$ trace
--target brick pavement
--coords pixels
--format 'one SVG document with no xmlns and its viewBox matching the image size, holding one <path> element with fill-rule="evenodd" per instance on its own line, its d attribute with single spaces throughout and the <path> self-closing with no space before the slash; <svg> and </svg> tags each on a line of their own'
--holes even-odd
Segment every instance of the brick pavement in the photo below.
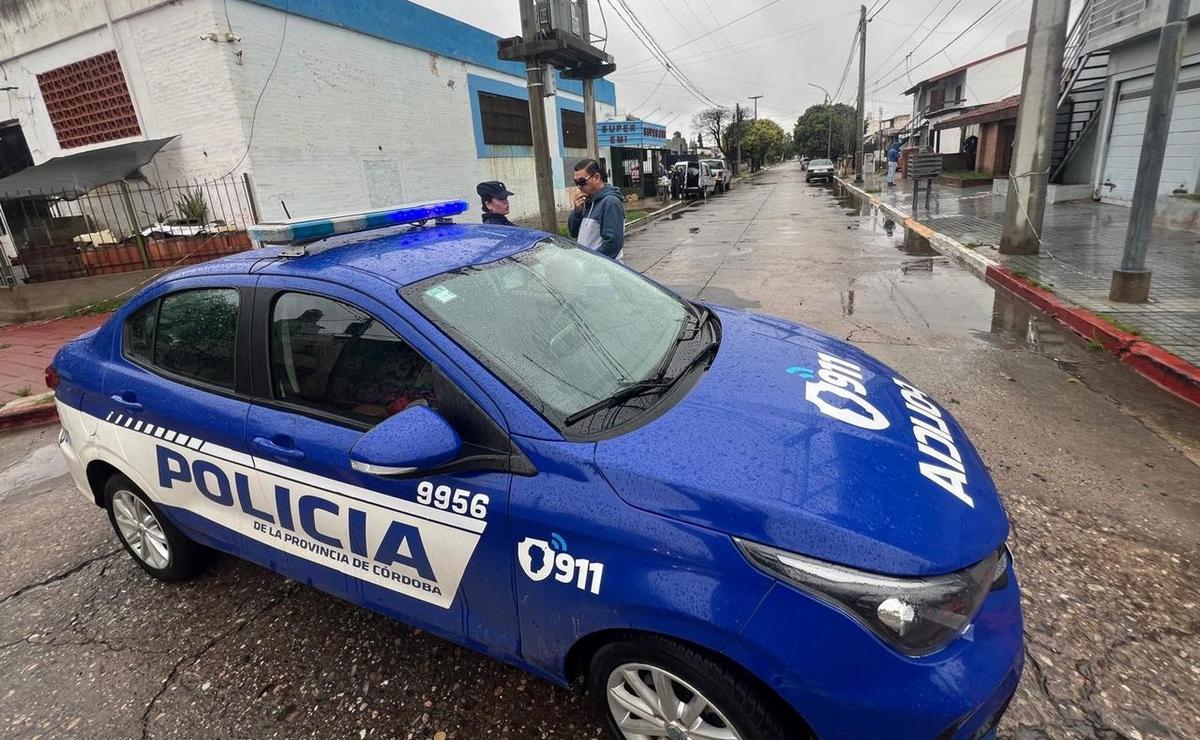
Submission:
<svg viewBox="0 0 1200 740">
<path fill-rule="evenodd" d="M 1152 342 L 1195 365 L 1200 366 L 1200 233 L 1154 227 L 1147 251 L 1147 267 L 1153 271 L 1151 298 L 1146 304 L 1115 303 L 1107 299 L 1112 270 L 1120 266 L 1130 209 L 1091 201 L 1075 201 L 1047 206 L 1040 254 L 1031 256 L 1004 256 L 997 251 L 1003 224 L 1005 199 L 986 188 L 954 188 L 935 185 L 929 211 L 924 208 L 923 194 L 915 219 L 966 245 L 979 245 L 976 250 L 1016 272 L 1038 281 L 1072 303 L 1133 329 Z M 878 197 L 907 214 L 912 215 L 912 181 L 899 180 L 894 190 L 883 186 L 883 178 L 873 175 L 867 177 L 866 189 L 879 188 Z"/>
<path fill-rule="evenodd" d="M 47 392 L 44 379 L 44 370 L 51 362 L 58 348 L 68 341 L 99 326 L 109 315 L 98 315 L 28 324 L 0 327 L 0 406 L 21 397 Z"/>
</svg>

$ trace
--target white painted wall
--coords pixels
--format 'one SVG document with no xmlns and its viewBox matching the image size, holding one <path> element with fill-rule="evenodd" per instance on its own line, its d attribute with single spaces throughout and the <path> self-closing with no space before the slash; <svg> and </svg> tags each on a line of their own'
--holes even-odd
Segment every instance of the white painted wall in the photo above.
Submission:
<svg viewBox="0 0 1200 740">
<path fill-rule="evenodd" d="M 151 178 L 216 177 L 234 169 L 253 173 L 264 218 L 284 218 L 283 200 L 294 218 L 430 198 L 464 198 L 476 205 L 475 185 L 482 180 L 503 180 L 514 192 L 513 217 L 537 214 L 533 157 L 481 158 L 476 149 L 467 79 L 468 73 L 524 87 L 522 79 L 293 15 L 288 17 L 284 45 L 284 13 L 240 0 L 108 0 L 111 16 L 104 10 L 104 0 L 83 0 L 68 14 L 56 0 L 23 0 L 20 13 L 0 20 L 0 56 L 1 76 L 19 90 L 0 94 L 0 119 L 20 122 L 36 163 L 89 148 L 63 150 L 58 145 L 35 79 L 38 73 L 116 49 L 146 138 L 179 135 L 154 161 Z M 582 155 L 579 150 L 559 150 L 559 123 L 554 98 L 547 98 L 547 120 L 559 207 L 569 207 L 563 165 Z M 201 41 L 210 32 L 223 38 L 231 25 L 240 43 Z M 601 121 L 616 111 L 601 102 L 597 112 Z M 559 94 L 581 103 L 579 96 Z"/>
<path fill-rule="evenodd" d="M 486 180 L 502 180 L 514 193 L 513 217 L 536 215 L 537 203 L 533 157 L 480 158 L 476 148 L 467 75 L 472 74 L 524 87 L 523 79 L 291 15 L 279 64 L 259 107 L 248 161 L 255 178 L 264 218 L 283 217 L 281 198 L 295 217 L 426 199 L 464 198 L 477 207 L 476 183 Z M 229 0 L 230 18 L 243 40 L 245 65 L 233 68 L 235 96 L 245 129 L 249 130 L 254 105 L 279 48 L 283 19 L 282 12 L 238 0 Z M 568 208 L 566 183 L 558 163 L 567 155 L 559 150 L 559 123 L 553 98 L 547 98 L 546 110 L 559 207 Z M 598 103 L 598 118 L 612 112 L 611 106 Z"/>
<path fill-rule="evenodd" d="M 995 58 L 970 67 L 966 71 L 966 79 L 964 93 L 966 106 L 975 106 L 998 101 L 1020 92 L 1024 63 L 1025 49 L 1020 47 Z"/>
</svg>

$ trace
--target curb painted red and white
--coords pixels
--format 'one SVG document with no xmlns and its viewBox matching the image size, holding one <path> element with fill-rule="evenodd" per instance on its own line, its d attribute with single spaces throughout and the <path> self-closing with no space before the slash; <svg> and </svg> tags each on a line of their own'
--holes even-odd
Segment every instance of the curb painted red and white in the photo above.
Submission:
<svg viewBox="0 0 1200 740">
<path fill-rule="evenodd" d="M 986 279 L 990 284 L 1004 289 L 1038 308 L 1085 339 L 1096 341 L 1123 363 L 1160 387 L 1200 407 L 1200 369 L 1166 350 L 1137 336 L 1116 328 L 1097 314 L 1068 303 L 1053 293 L 1031 284 L 1005 267 L 998 266 L 988 269 Z"/>
<path fill-rule="evenodd" d="M 844 179 L 837 178 L 842 185 L 881 210 L 909 230 L 925 238 L 936 251 L 961 263 L 972 272 L 994 286 L 1003 289 L 1037 308 L 1085 339 L 1098 342 L 1125 365 L 1165 390 L 1200 407 L 1200 368 L 1142 338 L 1119 329 L 1095 313 L 1075 306 L 1052 292 L 1033 285 L 996 261 L 919 222 L 893 205 L 886 203 Z"/>
<path fill-rule="evenodd" d="M 0 432 L 56 423 L 58 419 L 56 404 L 52 402 L 16 409 L 9 412 L 0 412 Z"/>
</svg>

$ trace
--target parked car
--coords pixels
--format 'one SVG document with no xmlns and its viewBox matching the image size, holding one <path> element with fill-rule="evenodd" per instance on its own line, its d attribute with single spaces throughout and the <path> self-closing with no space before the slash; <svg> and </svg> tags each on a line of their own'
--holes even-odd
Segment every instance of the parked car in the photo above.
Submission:
<svg viewBox="0 0 1200 740">
<path fill-rule="evenodd" d="M 808 166 L 809 162 L 809 157 L 805 156 L 800 159 L 801 170 L 806 170 Z"/>
<path fill-rule="evenodd" d="M 556 235 L 512 227 L 446 223 L 469 205 L 448 201 L 331 218 L 254 226 L 249 234 L 262 248 L 170 272 L 139 292 L 100 327 L 62 347 L 47 372 L 62 423 L 58 444 L 85 499 L 106 511 L 119 542 L 142 570 L 165 582 L 199 573 L 213 547 L 567 686 L 581 679 L 612 738 L 989 738 L 1018 683 L 1023 655 L 1020 595 L 1006 541 L 1009 523 L 987 470 L 962 429 L 927 393 L 853 345 L 792 322 L 688 300 L 624 266 Z M 206 596 L 195 608 L 222 608 Z"/>
<path fill-rule="evenodd" d="M 834 178 L 834 166 L 832 161 L 828 159 L 816 159 L 810 161 L 807 168 L 805 178 L 807 183 L 811 183 L 815 180 L 822 180 L 826 182 L 832 182 Z"/>
<path fill-rule="evenodd" d="M 682 196 L 705 199 L 714 192 L 716 181 L 709 165 L 703 161 L 687 161 L 675 163 L 674 167 L 682 170 L 683 175 L 682 179 L 683 183 Z"/>
<path fill-rule="evenodd" d="M 732 170 L 723 159 L 708 159 L 703 161 L 708 164 L 715 180 L 714 187 L 715 192 L 727 192 L 732 186 Z"/>
</svg>

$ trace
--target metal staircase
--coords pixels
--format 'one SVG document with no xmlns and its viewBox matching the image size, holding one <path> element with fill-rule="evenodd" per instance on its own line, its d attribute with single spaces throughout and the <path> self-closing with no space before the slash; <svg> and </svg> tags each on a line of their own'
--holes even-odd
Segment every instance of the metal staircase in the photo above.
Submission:
<svg viewBox="0 0 1200 740">
<path fill-rule="evenodd" d="M 1099 120 L 1098 112 L 1104 97 L 1109 57 L 1108 50 L 1083 52 L 1090 31 L 1093 11 L 1093 0 L 1088 0 L 1084 5 L 1068 37 L 1065 53 L 1063 78 L 1057 113 L 1051 160 L 1051 182 L 1057 182 L 1080 141 L 1089 133 Z"/>
</svg>

